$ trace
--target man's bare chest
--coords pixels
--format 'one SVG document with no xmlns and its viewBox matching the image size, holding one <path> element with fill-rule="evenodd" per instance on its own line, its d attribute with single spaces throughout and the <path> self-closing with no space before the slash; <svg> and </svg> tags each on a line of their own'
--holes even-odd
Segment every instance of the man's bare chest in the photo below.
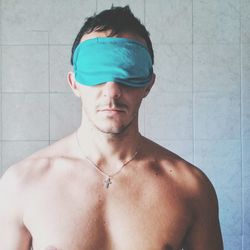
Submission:
<svg viewBox="0 0 250 250">
<path fill-rule="evenodd" d="M 48 250 L 53 247 L 58 250 L 86 250 L 95 249 L 112 250 L 143 249 L 147 250 L 172 249 L 180 249 L 181 245 L 190 222 L 190 215 L 184 202 L 176 196 L 176 192 L 162 192 L 158 185 L 146 185 L 142 188 L 132 183 L 128 186 L 120 186 L 125 183 L 116 181 L 106 190 L 104 186 L 92 184 L 87 189 L 80 185 L 69 186 L 65 183 L 42 190 L 32 197 L 32 202 L 29 202 L 29 208 L 25 214 L 24 220 L 27 227 L 31 234 L 33 247 L 34 250 Z"/>
</svg>

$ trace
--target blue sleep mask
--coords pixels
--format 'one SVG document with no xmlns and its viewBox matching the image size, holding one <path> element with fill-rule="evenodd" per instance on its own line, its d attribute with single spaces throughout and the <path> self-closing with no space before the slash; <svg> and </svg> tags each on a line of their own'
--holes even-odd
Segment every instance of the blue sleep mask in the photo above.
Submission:
<svg viewBox="0 0 250 250">
<path fill-rule="evenodd" d="M 73 62 L 75 77 L 77 82 L 83 85 L 92 86 L 111 81 L 124 84 L 133 87 L 143 87 L 150 81 L 153 73 L 152 60 L 148 50 L 143 44 L 132 39 L 117 37 L 98 37 L 81 42 L 77 47 L 74 53 Z"/>
</svg>

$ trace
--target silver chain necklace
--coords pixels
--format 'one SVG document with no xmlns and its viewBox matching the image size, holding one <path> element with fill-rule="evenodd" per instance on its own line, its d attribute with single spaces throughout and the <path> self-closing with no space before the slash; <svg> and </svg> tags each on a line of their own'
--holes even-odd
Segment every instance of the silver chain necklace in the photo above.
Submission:
<svg viewBox="0 0 250 250">
<path fill-rule="evenodd" d="M 138 152 L 138 151 L 135 152 L 131 158 L 124 163 L 122 165 L 118 171 L 112 174 L 111 175 L 107 174 L 101 170 L 98 166 L 85 155 L 82 150 L 79 142 L 77 134 L 78 130 L 75 133 L 78 146 L 81 151 L 86 159 L 88 160 L 92 167 L 93 167 L 100 173 L 105 177 L 104 183 L 106 188 L 109 188 L 109 185 L 113 183 L 112 182 L 111 179 L 116 175 L 120 173 L 123 168 L 131 161 L 134 159 Z"/>
</svg>

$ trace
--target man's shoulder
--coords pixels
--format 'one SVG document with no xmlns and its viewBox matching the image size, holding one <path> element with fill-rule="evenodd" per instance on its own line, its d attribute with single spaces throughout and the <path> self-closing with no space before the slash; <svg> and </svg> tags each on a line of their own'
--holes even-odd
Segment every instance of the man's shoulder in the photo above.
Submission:
<svg viewBox="0 0 250 250">
<path fill-rule="evenodd" d="M 197 198 L 197 196 L 204 195 L 204 193 L 214 192 L 213 186 L 206 174 L 197 166 L 189 162 L 183 158 L 179 155 L 160 145 L 152 141 L 148 140 L 149 144 L 148 152 L 154 152 L 152 155 L 154 159 L 155 159 L 165 172 L 171 179 L 176 185 L 176 187 L 180 187 L 185 193 L 192 195 Z"/>
<path fill-rule="evenodd" d="M 50 164 L 50 160 L 51 159 L 42 157 L 40 158 L 32 158 L 28 157 L 24 159 L 9 166 L 5 172 L 3 174 L 0 180 L 0 187 L 6 189 L 10 189 L 18 191 L 21 193 L 25 188 L 34 178 L 36 173 L 43 171 L 47 166 L 48 168 Z"/>
<path fill-rule="evenodd" d="M 167 150 L 165 153 L 165 159 L 163 156 L 163 165 L 168 174 L 172 179 L 176 185 L 176 189 L 178 189 L 183 196 L 189 201 L 192 207 L 196 210 L 200 210 L 201 207 L 208 207 L 212 206 L 216 207 L 218 202 L 216 192 L 212 183 L 206 174 L 198 167 L 182 158 L 178 155 L 174 153 Z M 171 157 L 168 156 L 171 155 Z"/>
<path fill-rule="evenodd" d="M 172 160 L 172 164 L 170 164 L 171 171 L 170 173 L 175 179 L 176 183 L 178 183 L 182 190 L 186 191 L 187 195 L 190 195 L 191 199 L 192 198 L 198 199 L 196 198 L 201 197 L 206 193 L 213 192 L 214 188 L 211 182 L 207 176 L 202 170 L 202 169 L 192 163 L 189 162 L 178 155 L 174 154 L 176 156 L 173 156 L 174 160 Z"/>
<path fill-rule="evenodd" d="M 158 145 L 153 145 L 154 151 L 159 153 L 155 153 L 155 160 L 160 166 L 165 174 L 166 180 L 171 186 L 179 196 L 180 200 L 185 200 L 186 204 L 191 210 L 194 216 L 210 210 L 217 214 L 218 210 L 218 201 L 217 197 L 216 192 L 213 185 L 205 173 L 197 166 L 187 161 L 180 156 L 169 150 L 163 147 Z"/>
<path fill-rule="evenodd" d="M 34 178 L 36 176 L 31 176 L 42 171 L 44 171 L 53 165 L 51 164 L 57 159 L 63 157 L 67 158 L 69 156 L 70 140 L 70 135 L 69 135 L 39 150 L 34 152 L 30 155 L 9 166 L 3 175 L 1 179 L 10 181 L 19 182 L 23 182 L 21 181 L 27 182 L 30 178 Z"/>
</svg>

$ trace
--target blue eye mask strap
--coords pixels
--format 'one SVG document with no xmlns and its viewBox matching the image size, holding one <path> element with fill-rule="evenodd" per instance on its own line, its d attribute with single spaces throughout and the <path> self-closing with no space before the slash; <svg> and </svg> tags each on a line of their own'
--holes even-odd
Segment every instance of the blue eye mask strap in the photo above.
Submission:
<svg viewBox="0 0 250 250">
<path fill-rule="evenodd" d="M 79 44 L 74 53 L 73 62 L 76 81 L 83 85 L 92 86 L 111 81 L 124 84 L 133 87 L 144 87 L 151 79 L 153 72 L 152 62 L 151 57 L 146 47 L 141 43 L 131 39 L 114 37 L 100 37 L 87 40 Z"/>
</svg>

